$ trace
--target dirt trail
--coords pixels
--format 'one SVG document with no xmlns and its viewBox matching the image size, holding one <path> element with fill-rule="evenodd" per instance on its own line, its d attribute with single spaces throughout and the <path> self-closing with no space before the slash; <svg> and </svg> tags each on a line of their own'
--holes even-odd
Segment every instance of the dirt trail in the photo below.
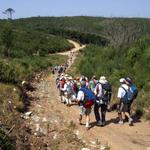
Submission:
<svg viewBox="0 0 150 150">
<path fill-rule="evenodd" d="M 68 66 L 69 64 L 68 70 L 70 67 L 73 63 L 76 57 L 77 53 L 79 50 L 84 48 L 85 46 L 86 45 L 81 45 L 78 43 L 74 41 L 70 40 L 68 40 L 70 43 L 74 45 L 74 48 L 69 51 L 59 53 L 57 54 L 63 55 L 67 55 L 68 57 Z"/>
<path fill-rule="evenodd" d="M 31 149 L 44 149 L 41 145 L 46 144 L 45 149 L 48 150 L 48 149 L 73 150 L 82 149 L 80 148 L 86 147 L 92 150 L 100 149 L 100 145 L 99 141 L 102 143 L 107 143 L 112 150 L 150 150 L 150 123 L 139 120 L 135 124 L 134 126 L 130 127 L 127 123 L 123 125 L 119 125 L 116 121 L 117 113 L 115 112 L 107 112 L 107 125 L 104 127 L 99 127 L 95 126 L 95 119 L 93 111 L 91 115 L 91 120 L 92 128 L 86 132 L 85 125 L 78 125 L 77 118 L 78 120 L 78 106 L 74 105 L 70 107 L 68 107 L 61 103 L 60 100 L 58 91 L 55 85 L 55 75 L 50 75 L 43 78 L 39 83 L 35 83 L 37 88 L 37 90 L 30 94 L 38 96 L 38 101 L 33 101 L 31 104 L 30 110 L 32 113 L 29 119 L 27 119 L 27 125 L 32 131 L 32 136 L 30 135 L 29 141 L 32 141 Z M 66 131 L 68 131 L 68 126 L 73 126 L 72 131 L 77 137 L 80 141 L 73 137 L 73 141 L 67 141 L 68 133 L 66 136 Z M 86 47 L 84 46 L 80 47 L 76 42 L 71 41 L 76 47 L 71 51 L 77 52 L 81 48 Z M 70 50 L 69 52 L 59 53 L 63 55 L 68 55 L 70 58 Z M 75 54 L 73 60 L 70 65 L 74 62 Z M 61 134 L 63 130 L 65 133 Z M 70 135 L 68 139 L 71 139 Z M 62 139 L 59 142 L 58 139 Z M 85 121 L 83 119 L 83 124 Z"/>
</svg>

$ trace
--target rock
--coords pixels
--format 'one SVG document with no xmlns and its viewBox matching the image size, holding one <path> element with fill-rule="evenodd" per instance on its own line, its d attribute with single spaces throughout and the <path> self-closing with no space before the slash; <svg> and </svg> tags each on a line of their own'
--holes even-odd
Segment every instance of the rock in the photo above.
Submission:
<svg viewBox="0 0 150 150">
<path fill-rule="evenodd" d="M 32 119 L 36 122 L 38 122 L 40 119 L 41 118 L 35 115 L 31 117 L 33 118 Z"/>
<path fill-rule="evenodd" d="M 37 103 L 37 107 L 41 108 L 42 106 L 38 104 Z"/>
<path fill-rule="evenodd" d="M 42 122 L 47 122 L 47 119 L 44 117 L 42 120 Z"/>
<path fill-rule="evenodd" d="M 56 133 L 53 137 L 53 139 L 56 139 L 57 138 L 57 134 Z"/>
<path fill-rule="evenodd" d="M 15 88 L 13 88 L 13 91 L 17 91 L 17 89 Z"/>
<path fill-rule="evenodd" d="M 24 119 L 29 119 L 29 116 L 21 115 L 20 117 Z"/>
<path fill-rule="evenodd" d="M 40 133 L 42 133 L 44 135 L 48 134 L 47 133 L 47 129 L 45 128 L 41 128 L 39 129 Z"/>
<path fill-rule="evenodd" d="M 81 141 L 84 143 L 86 143 L 86 141 L 84 140 Z"/>
<path fill-rule="evenodd" d="M 102 143 L 100 147 L 100 150 L 108 150 L 109 149 L 107 141 L 106 143 Z"/>
<path fill-rule="evenodd" d="M 94 145 L 96 145 L 96 141 L 89 141 Z"/>
<path fill-rule="evenodd" d="M 35 131 L 38 132 L 40 131 L 40 125 L 39 124 L 35 124 Z"/>
<path fill-rule="evenodd" d="M 58 123 L 58 120 L 54 120 L 55 123 Z"/>
<path fill-rule="evenodd" d="M 85 148 L 80 149 L 83 150 L 89 150 L 91 149 Z"/>
<path fill-rule="evenodd" d="M 79 134 L 79 130 L 76 130 L 75 133 L 78 137 Z"/>
<path fill-rule="evenodd" d="M 30 111 L 25 113 L 26 116 L 29 116 L 33 113 Z"/>
</svg>

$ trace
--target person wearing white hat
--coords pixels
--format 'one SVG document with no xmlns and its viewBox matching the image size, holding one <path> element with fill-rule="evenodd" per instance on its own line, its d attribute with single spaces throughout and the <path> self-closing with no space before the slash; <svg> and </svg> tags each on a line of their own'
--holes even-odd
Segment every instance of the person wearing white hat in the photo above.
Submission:
<svg viewBox="0 0 150 150">
<path fill-rule="evenodd" d="M 96 96 L 96 100 L 94 106 L 94 112 L 97 123 L 97 125 L 104 126 L 106 123 L 105 124 L 106 120 L 106 114 L 107 108 L 111 98 L 111 86 L 108 81 L 107 81 L 105 76 L 101 76 L 99 82 L 96 86 L 94 90 L 94 92 Z"/>
<path fill-rule="evenodd" d="M 105 84 L 109 81 L 107 81 L 105 76 L 101 76 L 99 81 L 101 84 Z"/>
<path fill-rule="evenodd" d="M 124 105 L 122 99 L 126 93 L 125 89 L 126 90 L 128 90 L 129 87 L 128 86 L 126 83 L 125 78 L 121 78 L 119 81 L 121 85 L 120 86 L 118 90 L 117 98 L 118 100 L 118 112 L 119 122 L 117 123 L 121 124 L 125 123 L 123 122 L 124 112 L 123 113 Z"/>
</svg>

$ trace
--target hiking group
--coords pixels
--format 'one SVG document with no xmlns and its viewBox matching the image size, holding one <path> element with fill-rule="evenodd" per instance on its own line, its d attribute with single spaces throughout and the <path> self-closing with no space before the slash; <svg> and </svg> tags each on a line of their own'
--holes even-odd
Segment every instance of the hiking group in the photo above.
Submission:
<svg viewBox="0 0 150 150">
<path fill-rule="evenodd" d="M 110 105 L 112 94 L 112 87 L 111 85 L 107 80 L 105 76 L 101 76 L 99 80 L 96 79 L 96 76 L 93 76 L 90 81 L 86 76 L 77 77 L 73 79 L 73 77 L 66 74 L 62 73 L 57 75 L 56 81 L 56 85 L 60 93 L 60 98 L 62 103 L 67 104 L 65 105 L 70 106 L 74 104 L 78 104 L 79 106 L 80 113 L 79 114 L 79 124 L 82 124 L 82 118 L 84 114 L 86 117 L 86 122 L 85 126 L 87 130 L 91 127 L 90 122 L 90 116 L 92 109 L 93 107 L 94 109 L 94 113 L 96 121 L 97 126 L 105 126 L 106 124 L 106 112 L 110 110 Z M 131 105 L 134 99 L 136 98 L 138 91 L 135 85 L 133 84 L 132 80 L 128 77 L 124 78 L 120 78 L 120 86 L 118 89 L 117 100 L 118 98 L 118 103 L 117 107 L 118 115 L 119 120 L 118 121 L 119 125 L 124 123 L 127 118 L 129 125 L 133 125 L 133 120 L 131 116 L 130 109 L 131 111 Z"/>
</svg>

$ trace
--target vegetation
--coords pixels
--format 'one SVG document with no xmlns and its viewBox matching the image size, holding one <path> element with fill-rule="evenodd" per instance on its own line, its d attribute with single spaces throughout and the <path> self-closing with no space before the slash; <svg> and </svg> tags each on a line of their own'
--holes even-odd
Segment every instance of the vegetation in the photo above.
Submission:
<svg viewBox="0 0 150 150">
<path fill-rule="evenodd" d="M 117 89 L 119 85 L 119 78 L 128 76 L 132 78 L 138 87 L 140 92 L 140 93 L 136 102 L 136 108 L 139 109 L 144 112 L 147 117 L 147 119 L 150 113 L 149 109 L 150 105 L 150 98 L 149 100 L 150 95 L 149 95 L 148 91 L 150 87 L 150 78 L 149 80 L 150 74 L 150 44 L 149 46 L 150 40 L 150 36 L 145 36 L 144 38 L 140 39 L 131 47 L 130 48 L 121 50 L 117 48 L 117 49 L 111 46 L 103 47 L 98 46 L 94 45 L 90 45 L 85 49 L 81 52 L 80 57 L 78 61 L 77 68 L 76 72 L 73 73 L 78 74 L 86 74 L 90 79 L 94 73 L 97 77 L 104 75 L 108 77 L 110 81 L 113 85 L 115 89 L 115 94 Z M 146 111 L 143 110 L 145 109 Z"/>
<path fill-rule="evenodd" d="M 20 95 L 21 94 L 20 90 L 13 85 L 9 84 L 4 84 L 0 83 L 0 115 L 1 113 L 0 118 L 0 147 L 3 149 L 9 149 L 11 150 L 16 149 L 14 142 L 15 144 L 16 135 L 15 133 L 17 129 L 18 124 L 21 123 L 19 119 L 18 118 L 19 113 L 17 110 L 22 108 L 23 106 L 23 104 Z"/>
<path fill-rule="evenodd" d="M 44 33 L 43 32 L 28 30 L 15 29 L 12 24 L 12 20 L 6 21 L 1 21 L 1 25 L 0 38 L 0 59 L 1 57 L 0 64 L 1 69 L 0 72 L 0 81 L 2 82 L 13 83 L 17 83 L 22 80 L 24 79 L 31 78 L 35 72 L 42 71 L 40 70 L 45 69 L 49 67 L 54 63 L 53 60 L 54 56 L 49 56 L 50 53 L 54 53 L 67 50 L 73 47 L 73 45 L 71 44 L 65 39 L 61 37 Z M 59 56 L 58 58 L 57 56 L 58 63 L 60 62 Z M 63 61 L 66 58 L 64 57 Z M 56 61 L 55 64 L 57 63 Z"/>
<path fill-rule="evenodd" d="M 7 135 L 14 124 L 21 124 L 18 118 L 18 111 L 22 108 L 21 93 L 15 86 L 23 80 L 30 80 L 36 73 L 53 65 L 65 62 L 66 57 L 60 57 L 56 55 L 49 55 L 49 53 L 54 53 L 67 50 L 73 47 L 65 38 L 70 38 L 80 42 L 89 44 L 84 51 L 82 50 L 80 54 L 75 66 L 73 66 L 74 70 L 73 74 L 86 74 L 89 78 L 94 74 L 97 76 L 106 75 L 114 87 L 114 93 L 116 93 L 117 88 L 119 85 L 118 81 L 120 77 L 128 76 L 132 77 L 137 85 L 140 91 L 138 98 L 135 102 L 136 112 L 138 114 L 144 113 L 147 119 L 150 119 L 150 96 L 149 92 L 150 86 L 150 44 L 150 19 L 138 18 L 114 18 L 92 17 L 86 17 L 82 16 L 76 17 L 38 17 L 14 20 L 12 18 L 13 9 L 9 9 L 5 12 L 10 15 L 9 20 L 0 20 L 0 83 L 0 121 L 0 145 L 3 145 L 2 149 L 16 149 L 12 145 L 15 141 L 11 139 L 16 139 L 11 135 Z"/>
<path fill-rule="evenodd" d="M 72 38 L 81 41 L 85 43 L 91 43 L 100 45 L 102 44 L 106 44 L 109 42 L 114 46 L 116 47 L 128 45 L 132 45 L 133 42 L 137 40 L 144 35 L 150 33 L 150 20 L 148 19 L 140 18 L 142 19 L 136 18 L 112 18 L 94 17 L 90 17 L 80 16 L 78 17 L 39 17 L 15 20 L 13 23 L 15 28 L 16 27 L 22 29 L 32 29 L 45 32 L 46 33 L 50 33 Z M 102 43 L 99 41 L 103 41 Z"/>
</svg>

